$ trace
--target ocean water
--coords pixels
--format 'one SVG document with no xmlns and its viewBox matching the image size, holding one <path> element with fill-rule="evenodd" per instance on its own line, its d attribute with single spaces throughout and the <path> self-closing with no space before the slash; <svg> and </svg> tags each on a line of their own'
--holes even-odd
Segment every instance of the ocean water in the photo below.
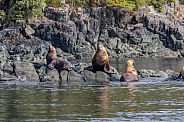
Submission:
<svg viewBox="0 0 184 122">
<path fill-rule="evenodd" d="M 138 122 L 141 121 L 152 122 L 159 121 L 180 122 L 184 121 L 184 80 L 176 81 L 166 81 L 161 78 L 146 78 L 141 80 L 138 82 L 132 82 L 128 83 L 124 82 L 108 82 L 110 83 L 102 82 L 72 82 L 68 83 L 64 82 L 60 85 L 54 81 L 40 83 L 32 81 L 20 82 L 9 81 L 5 82 L 0 82 L 0 121 L 16 121 L 21 122 L 30 121 L 28 122 L 37 121 L 51 122 L 60 121 L 98 121 L 134 121 Z M 176 58 L 174 59 L 134 59 L 136 63 L 135 64 L 137 69 L 146 69 L 161 70 L 170 69 L 178 72 L 184 63 L 183 58 Z M 111 65 L 119 70 L 119 72 L 124 72 L 126 61 L 128 59 L 115 59 L 111 61 Z M 82 62 L 82 60 L 76 60 L 72 62 L 74 63 Z"/>
</svg>

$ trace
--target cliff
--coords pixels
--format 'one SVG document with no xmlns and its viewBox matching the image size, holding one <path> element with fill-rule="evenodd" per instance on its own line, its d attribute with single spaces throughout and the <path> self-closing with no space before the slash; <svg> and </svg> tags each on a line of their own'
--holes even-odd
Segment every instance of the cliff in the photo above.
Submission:
<svg viewBox="0 0 184 122">
<path fill-rule="evenodd" d="M 65 4 L 60 8 L 53 8 L 49 7 L 44 9 L 45 18 L 41 20 L 35 20 L 31 22 L 18 21 L 14 22 L 4 23 L 0 32 L 0 60 L 1 64 L 0 71 L 0 80 L 38 80 L 46 73 L 45 64 L 45 57 L 48 49 L 48 45 L 52 44 L 56 48 L 59 57 L 70 59 L 84 59 L 89 58 L 91 59 L 95 51 L 97 43 L 100 42 L 106 47 L 109 53 L 110 57 L 138 57 L 136 58 L 145 57 L 184 57 L 184 28 L 183 17 L 184 7 L 180 5 L 176 11 L 173 5 L 166 5 L 163 13 L 159 14 L 150 6 L 142 8 L 138 11 L 134 12 L 124 9 L 116 7 L 100 7 L 89 9 L 78 8 L 72 11 L 69 6 Z M 79 76 L 79 79 L 83 79 L 85 75 L 81 75 L 81 73 L 76 70 L 73 76 L 74 79 Z M 48 76 L 52 79 L 52 74 Z M 53 77 L 58 75 L 56 73 Z M 36 63 L 34 62 L 42 62 L 40 63 Z"/>
</svg>

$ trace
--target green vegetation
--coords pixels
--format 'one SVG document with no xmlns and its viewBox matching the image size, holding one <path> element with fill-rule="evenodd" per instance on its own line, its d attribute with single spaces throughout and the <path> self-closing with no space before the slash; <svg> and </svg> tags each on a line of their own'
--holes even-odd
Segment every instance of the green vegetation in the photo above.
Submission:
<svg viewBox="0 0 184 122">
<path fill-rule="evenodd" d="M 0 10 L 0 16 L 5 16 L 5 12 L 2 10 Z"/>
<path fill-rule="evenodd" d="M 7 21 L 8 20 L 12 20 L 27 19 L 37 17 L 42 17 L 43 15 L 42 9 L 46 6 L 58 7 L 62 7 L 61 0 L 1 0 L 0 3 L 0 9 L 1 7 L 0 14 L 2 16 L 6 16 Z M 174 2 L 175 4 L 175 0 L 65 0 L 65 1 L 68 5 L 69 3 L 71 8 L 80 7 L 86 8 L 102 6 L 116 6 L 126 8 L 132 10 L 136 10 L 143 6 L 152 5 L 161 13 L 164 6 L 164 4 Z"/>
<path fill-rule="evenodd" d="M 45 1 L 48 6 L 57 7 L 61 7 L 63 5 L 59 2 L 62 0 L 45 0 Z"/>
<path fill-rule="evenodd" d="M 175 4 L 175 0 L 151 0 L 150 3 L 150 5 L 154 6 L 154 8 L 160 12 L 162 12 L 162 10 L 164 6 L 164 4 L 174 2 Z"/>
<path fill-rule="evenodd" d="M 162 10 L 164 6 L 164 4 L 174 2 L 175 4 L 175 0 L 66 0 L 66 3 L 70 4 L 73 7 L 79 6 L 84 8 L 93 7 L 101 6 L 105 4 L 107 6 L 116 6 L 126 8 L 132 10 L 136 10 L 143 6 L 151 5 L 155 6 L 153 7 L 160 12 L 162 12 Z M 59 3 L 58 0 L 45 0 L 48 1 L 52 1 L 52 3 L 50 4 L 46 4 L 49 6 L 58 7 L 62 5 L 57 3 Z"/>
<path fill-rule="evenodd" d="M 42 9 L 44 8 L 46 4 L 45 5 L 45 0 L 19 0 L 21 1 L 16 1 L 16 2 L 12 8 L 12 11 L 10 15 L 12 17 L 10 18 L 14 20 L 21 19 L 28 19 L 34 17 L 42 17 L 43 15 Z"/>
</svg>

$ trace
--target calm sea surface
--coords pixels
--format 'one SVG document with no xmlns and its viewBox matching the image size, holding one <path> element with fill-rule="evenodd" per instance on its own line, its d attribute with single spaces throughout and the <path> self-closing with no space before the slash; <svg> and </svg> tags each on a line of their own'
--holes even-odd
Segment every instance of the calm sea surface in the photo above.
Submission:
<svg viewBox="0 0 184 122">
<path fill-rule="evenodd" d="M 64 82 L 60 87 L 57 82 L 49 82 L 45 83 L 29 82 L 17 83 L 13 81 L 9 82 L 0 82 L 0 121 L 16 121 L 20 122 L 31 121 L 47 121 L 51 122 L 60 121 L 137 121 L 143 121 L 147 122 L 151 121 L 178 122 L 184 122 L 184 81 L 164 81 L 158 78 L 148 78 L 142 80 L 138 82 L 128 83 L 123 83 L 115 82 L 105 83 L 89 82 L 91 83 L 72 82 L 69 84 Z M 176 58 L 174 59 L 135 59 L 137 69 L 146 69 L 161 70 L 170 69 L 179 72 L 184 63 L 184 58 Z M 125 69 L 125 64 L 127 59 L 111 59 L 111 64 L 121 72 Z M 76 60 L 72 63 L 83 62 L 82 60 Z"/>
</svg>

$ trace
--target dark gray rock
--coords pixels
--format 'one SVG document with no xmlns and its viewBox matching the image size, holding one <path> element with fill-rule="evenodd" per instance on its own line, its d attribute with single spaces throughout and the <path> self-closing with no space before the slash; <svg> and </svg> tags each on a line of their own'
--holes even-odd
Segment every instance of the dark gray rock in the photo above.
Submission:
<svg viewBox="0 0 184 122">
<path fill-rule="evenodd" d="M 135 57 L 173 57 L 184 56 L 184 37 L 183 16 L 179 10 L 175 15 L 174 13 L 174 7 L 166 5 L 163 15 L 154 11 L 153 7 L 145 7 L 134 13 L 125 9 L 117 7 L 101 7 L 86 9 L 78 8 L 73 11 L 69 11 L 69 6 L 65 4 L 60 8 L 46 8 L 44 11 L 46 19 L 40 20 L 30 24 L 23 21 L 9 22 L 2 24 L 3 28 L 0 32 L 0 70 L 1 80 L 42 80 L 40 79 L 59 81 L 58 74 L 56 70 L 49 71 L 46 67 L 45 62 L 45 58 L 48 49 L 48 45 L 53 45 L 56 49 L 58 57 L 70 59 L 81 59 L 92 58 L 96 49 L 97 43 L 102 43 L 106 48 L 110 57 L 126 57 L 130 58 Z M 87 64 L 75 64 L 74 70 L 70 72 L 71 74 L 71 81 L 76 81 L 80 80 L 83 81 L 91 79 L 94 79 L 109 81 L 109 76 L 102 72 L 98 72 L 96 79 L 95 74 L 88 71 L 83 71 L 83 69 Z M 168 70 L 166 71 L 155 71 L 143 69 L 139 71 L 141 77 L 164 77 L 164 78 L 176 76 L 176 73 Z M 65 82 L 67 73 L 63 70 L 62 75 Z M 120 76 L 113 76 L 115 82 Z M 42 65 L 35 64 L 36 61 L 42 62 Z"/>
<path fill-rule="evenodd" d="M 100 7 L 89 9 L 84 9 L 78 8 L 73 11 L 68 12 L 70 13 L 65 12 L 66 16 L 70 16 L 68 21 L 59 22 L 53 21 L 45 22 L 50 24 L 45 24 L 41 23 L 39 27 L 36 30 L 36 36 L 44 40 L 51 41 L 53 45 L 57 46 L 65 52 L 73 54 L 75 58 L 83 58 L 90 57 L 93 53 L 96 48 L 96 44 L 99 42 L 103 43 L 112 55 L 110 56 L 117 57 L 174 57 L 183 56 L 183 54 L 179 51 L 183 49 L 183 41 L 184 36 L 183 31 L 183 27 L 179 21 L 173 14 L 171 18 L 167 17 L 172 15 L 169 14 L 175 11 L 171 6 L 165 6 L 165 15 L 159 14 L 155 12 L 153 7 L 145 7 L 134 13 L 125 9 L 117 7 Z M 64 6 L 60 10 L 52 8 L 46 8 L 45 15 L 49 18 L 56 18 L 57 13 L 63 12 L 68 6 Z M 128 44 L 127 48 L 124 47 L 125 44 Z M 118 39 L 118 45 L 115 40 Z"/>
<path fill-rule="evenodd" d="M 18 80 L 14 73 L 14 68 L 13 70 L 12 63 L 10 62 L 1 62 L 0 65 L 1 63 L 0 72 L 0 81 L 14 81 Z"/>
<path fill-rule="evenodd" d="M 167 70 L 163 71 L 155 70 L 157 71 L 146 69 L 141 69 L 138 71 L 141 78 L 154 77 L 167 78 L 171 78 L 171 79 L 176 77 L 180 74 L 171 70 Z"/>
<path fill-rule="evenodd" d="M 31 35 L 35 33 L 35 29 L 34 31 L 30 25 L 26 25 L 26 26 L 23 31 L 23 35 L 28 38 L 31 38 Z"/>
<path fill-rule="evenodd" d="M 37 74 L 33 64 L 29 62 L 21 61 L 14 61 L 12 65 L 14 69 L 15 76 L 20 80 L 36 81 L 40 81 L 39 80 L 38 74 Z"/>
</svg>

